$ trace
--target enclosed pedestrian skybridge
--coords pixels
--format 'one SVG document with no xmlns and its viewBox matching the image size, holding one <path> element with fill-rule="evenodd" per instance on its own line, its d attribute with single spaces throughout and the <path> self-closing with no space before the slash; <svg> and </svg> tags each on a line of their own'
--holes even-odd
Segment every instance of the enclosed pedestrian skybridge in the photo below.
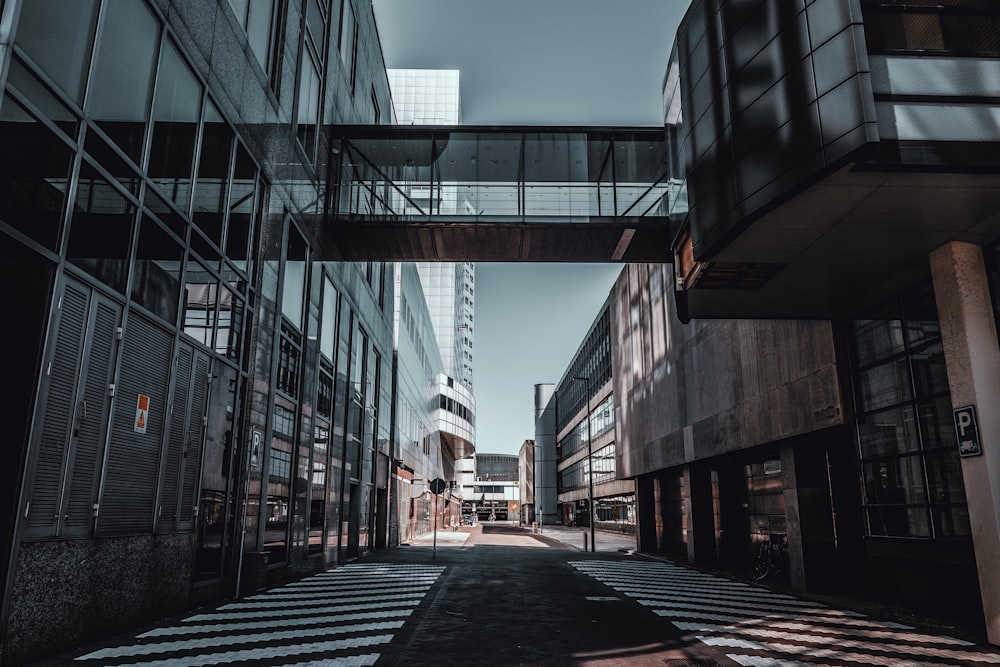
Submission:
<svg viewBox="0 0 1000 667">
<path fill-rule="evenodd" d="M 325 226 L 345 260 L 642 262 L 671 260 L 671 208 L 686 209 L 683 181 L 671 180 L 664 128 L 599 128 L 396 126 L 334 126 L 330 187 Z"/>
</svg>

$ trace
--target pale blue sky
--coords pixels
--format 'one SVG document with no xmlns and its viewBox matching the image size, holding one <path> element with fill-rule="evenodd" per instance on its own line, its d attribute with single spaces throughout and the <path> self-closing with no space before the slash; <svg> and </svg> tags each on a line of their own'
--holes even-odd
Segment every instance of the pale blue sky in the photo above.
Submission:
<svg viewBox="0 0 1000 667">
<path fill-rule="evenodd" d="M 681 0 L 374 0 L 385 60 L 389 68 L 455 68 L 460 70 L 463 123 L 482 125 L 662 125 L 661 83 L 678 23 L 689 2 Z M 534 438 L 534 384 L 558 381 L 595 318 L 621 268 L 617 265 L 477 263 L 474 368 L 477 403 L 477 452 L 515 454 L 524 440 Z"/>
</svg>

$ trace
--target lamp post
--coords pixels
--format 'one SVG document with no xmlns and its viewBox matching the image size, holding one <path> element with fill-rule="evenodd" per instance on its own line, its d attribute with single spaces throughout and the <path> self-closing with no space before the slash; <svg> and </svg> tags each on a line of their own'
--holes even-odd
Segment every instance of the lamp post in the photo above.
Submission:
<svg viewBox="0 0 1000 667">
<path fill-rule="evenodd" d="M 595 534 L 595 518 L 593 484 L 592 438 L 591 425 L 591 382 L 589 376 L 584 377 L 574 377 L 573 381 L 583 381 L 586 385 L 586 390 L 587 412 L 586 416 L 587 426 L 587 456 L 588 478 L 588 506 L 590 530 L 590 535 L 591 551 L 596 553 Z"/>
</svg>

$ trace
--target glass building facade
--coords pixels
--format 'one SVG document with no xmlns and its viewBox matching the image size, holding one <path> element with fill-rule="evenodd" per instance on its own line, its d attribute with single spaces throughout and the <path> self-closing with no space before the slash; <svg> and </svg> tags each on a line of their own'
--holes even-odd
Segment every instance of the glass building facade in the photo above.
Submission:
<svg viewBox="0 0 1000 667">
<path fill-rule="evenodd" d="M 0 273 L 19 290 L 4 290 L 0 306 L 19 323 L 4 330 L 6 380 L 9 464 L 3 470 L 3 504 L 19 509 L 3 521 L 5 586 L 2 611 L 4 661 L 45 654 L 158 616 L 291 578 L 340 563 L 389 542 L 394 383 L 394 266 L 383 262 L 327 263 L 320 217 L 329 179 L 330 143 L 323 125 L 392 121 L 391 100 L 369 0 L 233 1 L 173 4 L 140 0 L 6 0 L 0 7 Z M 426 424 L 434 406 L 427 396 L 414 406 Z M 114 590 L 118 598 L 109 606 L 96 592 Z"/>
</svg>

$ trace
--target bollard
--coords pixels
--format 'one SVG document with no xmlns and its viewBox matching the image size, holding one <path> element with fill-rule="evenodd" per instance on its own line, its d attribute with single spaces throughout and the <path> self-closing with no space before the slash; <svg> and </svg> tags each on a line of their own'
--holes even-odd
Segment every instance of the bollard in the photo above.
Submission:
<svg viewBox="0 0 1000 667">
<path fill-rule="evenodd" d="M 583 533 L 583 537 L 584 549 L 583 549 L 586 553 L 588 550 L 588 537 L 587 533 Z"/>
</svg>

